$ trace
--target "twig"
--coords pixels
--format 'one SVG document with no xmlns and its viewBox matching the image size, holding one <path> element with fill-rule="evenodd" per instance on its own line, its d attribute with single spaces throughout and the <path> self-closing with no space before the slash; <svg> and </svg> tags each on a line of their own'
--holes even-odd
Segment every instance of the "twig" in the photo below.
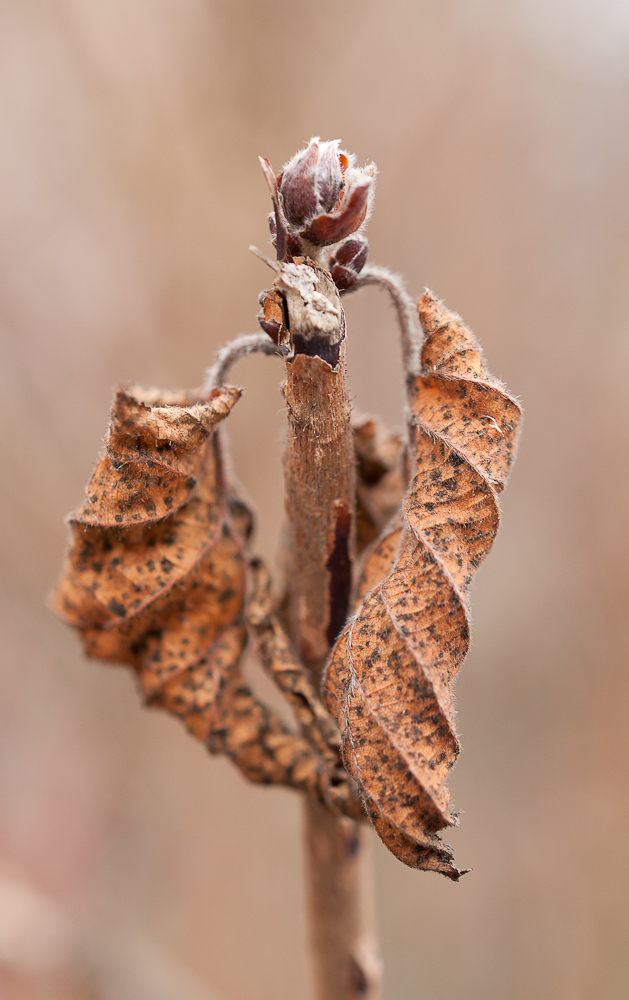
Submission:
<svg viewBox="0 0 629 1000">
<path fill-rule="evenodd" d="M 201 391 L 201 398 L 205 397 L 217 386 L 223 384 L 229 370 L 235 363 L 250 354 L 257 353 L 282 357 L 283 351 L 265 332 L 248 335 L 242 335 L 229 342 L 226 346 L 219 350 L 214 364 L 207 369 Z"/>
<path fill-rule="evenodd" d="M 355 462 L 344 361 L 345 320 L 337 290 L 324 271 L 299 264 L 299 275 L 291 273 L 293 294 L 286 297 L 287 324 L 293 352 L 287 358 L 284 391 L 287 405 L 288 433 L 285 461 L 286 508 L 289 522 L 292 556 L 289 616 L 293 641 L 318 690 L 322 668 L 330 648 L 345 622 L 349 609 L 355 529 Z M 376 1000 L 379 993 L 378 961 L 372 939 L 364 926 L 364 880 L 363 835 L 359 824 L 337 815 L 310 797 L 305 802 L 305 860 L 315 978 L 315 1000 Z M 313 281 L 318 298 L 315 305 L 310 290 Z"/>
<path fill-rule="evenodd" d="M 376 285 L 386 290 L 389 294 L 395 307 L 401 332 L 404 371 L 408 373 L 416 373 L 419 369 L 419 353 L 421 345 L 422 336 L 415 304 L 406 289 L 402 278 L 387 268 L 377 265 L 366 265 L 362 271 L 357 281 L 342 294 L 346 295 L 368 285 Z"/>
</svg>

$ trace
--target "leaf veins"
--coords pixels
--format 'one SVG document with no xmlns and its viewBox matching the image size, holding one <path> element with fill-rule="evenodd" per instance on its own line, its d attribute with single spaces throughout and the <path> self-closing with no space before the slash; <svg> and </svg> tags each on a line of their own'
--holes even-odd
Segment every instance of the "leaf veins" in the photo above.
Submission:
<svg viewBox="0 0 629 1000">
<path fill-rule="evenodd" d="M 252 528 L 252 516 L 226 480 L 216 427 L 240 397 L 240 390 L 223 385 L 202 403 L 184 394 L 159 394 L 137 388 L 118 390 L 113 403 L 104 451 L 87 487 L 87 502 L 69 518 L 73 539 L 63 574 L 50 600 L 54 610 L 80 632 L 87 655 L 133 666 L 146 703 L 164 708 L 181 719 L 212 753 L 226 753 L 249 780 L 296 787 L 343 811 L 363 812 L 347 773 L 334 774 L 334 765 L 340 762 L 336 726 L 309 685 L 304 667 L 291 661 L 286 637 L 270 610 L 269 582 L 259 561 L 248 568 L 245 545 Z M 248 572 L 261 581 L 252 610 L 263 657 L 296 707 L 303 735 L 293 732 L 249 689 L 239 665 L 248 638 L 245 622 L 245 580 Z"/>
<path fill-rule="evenodd" d="M 247 637 L 240 618 L 243 603 L 245 565 L 242 536 L 232 518 L 223 478 L 219 443 L 213 431 L 239 398 L 240 390 L 225 386 L 202 404 L 181 396 L 162 397 L 136 389 L 116 392 L 103 454 L 87 487 L 87 502 L 69 518 L 73 538 L 65 569 L 51 601 L 56 612 L 80 631 L 88 655 L 134 666 L 146 701 L 175 711 L 198 738 L 207 739 L 209 724 L 208 710 L 214 702 L 224 659 L 237 660 Z"/>
<path fill-rule="evenodd" d="M 521 413 L 519 405 L 488 372 L 472 332 L 428 292 L 418 304 L 425 337 L 421 354 L 421 372 L 408 378 L 410 452 L 415 468 L 398 523 L 388 527 L 366 556 L 358 586 L 358 606 L 331 653 L 324 684 L 327 706 L 339 721 L 345 765 L 359 785 L 367 811 L 381 839 L 398 858 L 411 867 L 434 870 L 456 880 L 464 873 L 455 867 L 451 850 L 436 834 L 443 827 L 456 825 L 445 780 L 460 750 L 455 730 L 452 684 L 469 646 L 468 588 L 473 574 L 491 547 L 500 521 L 496 495 L 503 487 L 516 449 Z"/>
</svg>

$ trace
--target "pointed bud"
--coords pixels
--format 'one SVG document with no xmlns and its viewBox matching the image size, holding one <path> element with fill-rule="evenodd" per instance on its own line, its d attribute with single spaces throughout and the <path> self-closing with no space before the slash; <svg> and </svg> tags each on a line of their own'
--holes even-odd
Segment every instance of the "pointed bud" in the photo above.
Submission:
<svg viewBox="0 0 629 1000">
<path fill-rule="evenodd" d="M 315 173 L 315 185 L 318 202 L 317 207 L 317 213 L 328 212 L 333 210 L 339 198 L 343 185 L 343 177 L 344 171 L 341 164 L 341 160 L 338 148 L 339 140 L 325 142 L 320 142 L 320 154 Z"/>
<path fill-rule="evenodd" d="M 296 154 L 284 169 L 280 186 L 280 190 L 284 212 L 289 223 L 298 227 L 311 218 L 316 214 L 317 199 L 314 187 L 314 170 L 318 157 L 318 145 L 316 140 L 312 140 L 308 147 Z"/>
<path fill-rule="evenodd" d="M 328 268 L 336 285 L 339 290 L 345 290 L 354 285 L 358 278 L 359 274 L 366 262 L 368 254 L 368 240 L 363 236 L 359 235 L 348 238 L 336 247 L 328 262 Z"/>
<path fill-rule="evenodd" d="M 332 251 L 322 250 L 339 244 L 363 228 L 372 207 L 375 186 L 376 166 L 372 163 L 360 169 L 356 165 L 356 158 L 339 149 L 339 140 L 324 141 L 314 136 L 305 149 L 296 154 L 276 176 L 268 160 L 259 158 L 272 196 L 274 212 L 270 219 L 271 241 L 276 248 L 278 261 L 283 263 L 305 256 L 322 262 Z M 357 275 L 367 254 L 364 249 L 361 260 L 352 258 L 351 266 L 347 268 L 349 261 L 337 260 L 338 265 L 346 268 L 347 273 L 338 272 L 339 288 L 353 283 L 352 273 Z"/>
<path fill-rule="evenodd" d="M 338 149 L 339 139 L 323 143 L 318 137 L 314 137 L 306 148 L 295 155 L 284 168 L 279 185 L 285 215 L 290 224 L 299 228 L 319 214 L 331 211 L 338 200 L 343 184 L 343 173 L 341 156 Z M 345 164 L 348 158 L 344 157 Z"/>
</svg>

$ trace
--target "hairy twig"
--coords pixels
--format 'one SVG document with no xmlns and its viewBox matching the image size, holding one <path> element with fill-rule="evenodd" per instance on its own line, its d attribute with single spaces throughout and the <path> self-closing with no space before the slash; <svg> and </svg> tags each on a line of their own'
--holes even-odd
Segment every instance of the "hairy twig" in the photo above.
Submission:
<svg viewBox="0 0 629 1000">
<path fill-rule="evenodd" d="M 253 353 L 261 353 L 267 355 L 283 356 L 282 348 L 275 344 L 267 334 L 263 333 L 238 336 L 219 351 L 214 364 L 207 369 L 201 391 L 201 398 L 205 398 L 216 386 L 223 384 L 231 367 L 238 361 Z"/>
<path fill-rule="evenodd" d="M 376 285 L 387 291 L 391 298 L 396 311 L 401 333 L 402 344 L 403 364 L 405 372 L 416 373 L 419 366 L 419 355 L 422 337 L 415 304 L 406 289 L 402 278 L 387 268 L 379 265 L 367 265 L 362 270 L 356 282 L 344 291 L 344 295 L 358 290 L 368 285 Z"/>
</svg>

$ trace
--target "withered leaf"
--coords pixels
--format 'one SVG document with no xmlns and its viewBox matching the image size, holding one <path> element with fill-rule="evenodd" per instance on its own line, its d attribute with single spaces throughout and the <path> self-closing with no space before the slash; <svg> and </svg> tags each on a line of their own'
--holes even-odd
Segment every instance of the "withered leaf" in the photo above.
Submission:
<svg viewBox="0 0 629 1000">
<path fill-rule="evenodd" d="M 206 461 L 204 448 L 214 428 L 228 413 L 241 394 L 235 387 L 225 387 L 206 403 L 191 402 L 186 406 L 176 404 L 162 405 L 159 398 L 150 405 L 142 399 L 142 390 L 119 389 L 112 408 L 105 450 L 87 487 L 88 502 L 75 516 L 78 521 L 99 526 L 151 522 L 170 514 L 183 505 L 193 492 Z M 133 463 L 133 474 L 129 474 L 128 463 Z"/>
<path fill-rule="evenodd" d="M 245 586 L 244 523 L 240 502 L 230 495 L 224 476 L 219 441 L 213 431 L 239 398 L 240 390 L 223 386 L 203 401 L 177 394 L 161 396 L 135 388 L 119 390 L 114 399 L 105 450 L 87 487 L 87 501 L 70 519 L 72 542 L 63 575 L 50 600 L 57 613 L 80 631 L 88 655 L 132 665 L 136 670 L 147 703 L 161 705 L 178 714 L 198 738 L 208 738 L 211 709 L 226 662 L 237 662 L 247 639 L 242 619 Z"/>
<path fill-rule="evenodd" d="M 289 702 L 300 729 L 315 752 L 325 765 L 319 780 L 325 802 L 358 821 L 364 819 L 364 811 L 352 780 L 343 767 L 340 755 L 340 735 L 335 721 L 325 708 L 314 687 L 309 673 L 293 652 L 290 642 L 274 610 L 268 571 L 258 558 L 250 562 L 250 594 L 247 611 L 247 621 L 255 635 L 262 665 Z"/>
<path fill-rule="evenodd" d="M 320 801 L 332 804 L 330 796 L 330 777 L 322 758 L 313 749 L 312 745 L 301 736 L 290 731 L 280 718 L 257 698 L 247 683 L 239 667 L 235 665 L 228 674 L 223 676 L 213 713 L 213 721 L 207 744 L 211 752 L 227 754 L 250 781 L 265 784 L 279 784 L 298 789 L 312 795 Z"/>
<path fill-rule="evenodd" d="M 329 765 L 336 727 L 312 689 L 308 695 L 305 671 L 299 664 L 290 684 L 279 684 L 301 711 L 304 697 L 317 718 L 306 734 L 318 739 L 323 755 L 306 739 L 288 729 L 277 715 L 260 702 L 246 683 L 238 666 L 248 638 L 244 619 L 246 560 L 245 545 L 252 528 L 252 515 L 225 478 L 219 438 L 212 432 L 240 396 L 238 389 L 223 386 L 202 402 L 179 395 L 122 389 L 115 395 L 105 449 L 87 488 L 88 502 L 69 518 L 73 537 L 64 572 L 51 598 L 53 609 L 80 632 L 87 655 L 134 666 L 145 702 L 165 709 L 182 719 L 189 730 L 213 752 L 225 752 L 251 781 L 288 785 L 306 791 L 332 806 L 362 810 L 346 773 L 336 788 Z M 260 632 L 265 631 L 268 583 L 259 564 L 255 574 L 262 579 L 253 602 Z M 274 641 L 261 641 L 278 664 L 286 637 L 279 631 Z M 288 660 L 280 674 L 285 680 L 291 675 Z"/>
<path fill-rule="evenodd" d="M 381 839 L 398 858 L 411 867 L 434 870 L 456 880 L 463 873 L 453 865 L 452 851 L 437 837 L 437 831 L 458 821 L 451 811 L 446 779 L 460 749 L 454 726 L 452 682 L 468 650 L 470 625 L 467 593 L 472 576 L 491 546 L 500 521 L 496 493 L 503 488 L 516 449 L 521 413 L 519 405 L 488 372 L 473 333 L 428 292 L 418 304 L 425 337 L 421 354 L 421 372 L 408 378 L 410 448 L 414 470 L 399 522 L 389 527 L 366 556 L 358 589 L 358 606 L 332 651 L 324 682 L 327 705 L 340 724 L 345 765 L 359 784 L 367 811 Z"/>
</svg>

